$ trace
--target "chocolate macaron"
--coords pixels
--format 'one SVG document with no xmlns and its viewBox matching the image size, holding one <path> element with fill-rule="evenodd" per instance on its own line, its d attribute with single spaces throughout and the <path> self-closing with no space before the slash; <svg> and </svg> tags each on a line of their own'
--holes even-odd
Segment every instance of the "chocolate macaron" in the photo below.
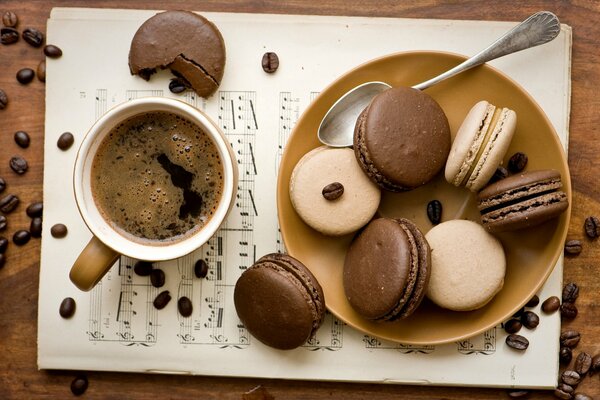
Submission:
<svg viewBox="0 0 600 400">
<path fill-rule="evenodd" d="M 397 87 L 385 91 L 375 96 L 357 120 L 354 135 L 354 149 L 357 160 L 369 178 L 383 189 L 395 192 L 409 190 L 428 183 L 444 166 L 450 149 L 451 138 L 449 125 L 445 113 L 436 101 L 424 92 L 406 87 Z"/>
<path fill-rule="evenodd" d="M 420 304 L 427 290 L 431 268 L 431 254 L 428 242 L 415 224 L 406 219 L 378 218 L 369 223 L 353 241 L 346 255 L 343 274 L 343 283 L 346 296 L 353 309 L 364 318 L 377 321 L 389 321 L 409 317 Z"/>
<path fill-rule="evenodd" d="M 554 170 L 538 170 L 517 174 L 499 181 L 487 187 L 478 194 L 478 207 L 480 211 L 483 226 L 490 232 L 510 231 L 535 226 L 559 216 L 569 207 L 567 194 L 560 190 L 562 186 L 561 176 L 559 172 Z"/>
<path fill-rule="evenodd" d="M 321 286 L 313 275 L 300 261 L 286 254 L 273 253 L 264 256 L 257 261 L 241 275 L 236 284 L 234 292 L 234 303 L 238 316 L 248 331 L 264 344 L 282 350 L 292 349 L 302 345 L 315 334 L 322 323 L 325 313 L 325 300 Z"/>
</svg>

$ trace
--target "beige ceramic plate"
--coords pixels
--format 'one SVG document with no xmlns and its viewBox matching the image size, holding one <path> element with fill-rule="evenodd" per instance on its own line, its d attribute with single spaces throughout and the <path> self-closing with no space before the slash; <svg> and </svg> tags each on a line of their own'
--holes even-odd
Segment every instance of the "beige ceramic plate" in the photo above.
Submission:
<svg viewBox="0 0 600 400">
<path fill-rule="evenodd" d="M 383 81 L 395 86 L 416 84 L 449 69 L 464 60 L 462 56 L 433 52 L 412 52 L 396 54 L 377 59 L 360 66 L 344 75 L 323 91 L 304 113 L 295 126 L 282 159 L 277 186 L 279 221 L 287 252 L 303 262 L 315 275 L 323 287 L 328 310 L 346 323 L 373 336 L 408 344 L 438 344 L 460 340 L 480 333 L 507 319 L 530 299 L 540 288 L 551 272 L 562 250 L 568 228 L 570 209 L 559 218 L 536 228 L 498 235 L 503 244 L 507 257 L 507 272 L 504 287 L 486 307 L 473 312 L 454 312 L 442 309 L 425 300 L 415 314 L 407 319 L 390 323 L 375 323 L 364 319 L 355 313 L 345 298 L 342 281 L 343 260 L 352 235 L 336 238 L 323 236 L 304 224 L 292 207 L 289 196 L 289 181 L 293 168 L 302 156 L 319 145 L 317 131 L 321 119 L 332 104 L 349 89 L 368 81 Z M 518 116 L 517 129 L 505 161 L 516 151 L 524 151 L 529 157 L 528 170 L 552 168 L 561 171 L 564 187 L 571 203 L 571 188 L 568 167 L 562 147 L 550 122 L 535 101 L 519 86 L 507 77 L 491 67 L 481 66 L 426 90 L 445 110 L 453 136 L 467 112 L 478 101 L 484 99 L 498 106 L 506 106 L 515 110 Z M 432 226 L 426 217 L 426 203 L 435 198 L 443 203 L 443 220 L 465 218 L 480 221 L 473 197 L 468 190 L 456 188 L 446 183 L 442 175 L 424 187 L 400 194 L 384 193 L 379 211 L 383 216 L 411 218 L 426 233 Z"/>
</svg>

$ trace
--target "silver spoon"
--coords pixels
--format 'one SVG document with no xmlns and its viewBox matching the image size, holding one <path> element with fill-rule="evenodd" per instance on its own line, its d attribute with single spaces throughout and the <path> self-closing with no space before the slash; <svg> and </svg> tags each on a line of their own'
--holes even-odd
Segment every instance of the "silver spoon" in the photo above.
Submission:
<svg viewBox="0 0 600 400">
<path fill-rule="evenodd" d="M 509 31 L 485 49 L 453 68 L 431 79 L 414 86 L 415 89 L 423 90 L 437 83 L 464 71 L 500 57 L 549 42 L 555 38 L 560 32 L 560 23 L 556 15 L 548 11 L 542 11 L 532 15 L 524 21 Z M 347 147 L 353 144 L 354 126 L 359 115 L 376 95 L 390 88 L 390 84 L 374 81 L 364 83 L 352 89 L 335 102 L 325 115 L 318 129 L 318 138 L 324 144 L 333 147 Z"/>
</svg>

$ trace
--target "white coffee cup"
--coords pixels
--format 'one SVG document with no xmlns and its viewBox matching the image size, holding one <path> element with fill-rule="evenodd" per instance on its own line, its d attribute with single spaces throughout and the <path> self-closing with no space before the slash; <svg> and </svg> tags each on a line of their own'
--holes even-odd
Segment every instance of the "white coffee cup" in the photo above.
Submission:
<svg viewBox="0 0 600 400">
<path fill-rule="evenodd" d="M 116 261 L 121 254 L 135 259 L 149 261 L 163 261 L 177 258 L 190 253 L 205 244 L 216 232 L 231 210 L 237 191 L 238 172 L 236 159 L 231 146 L 221 130 L 209 117 L 199 110 L 182 101 L 159 97 L 146 97 L 125 102 L 111 109 L 93 125 L 82 142 L 78 152 L 73 171 L 73 183 L 76 202 L 82 218 L 92 233 L 93 237 L 76 260 L 70 272 L 70 279 L 79 289 L 87 291 L 93 288 Z M 223 171 L 223 189 L 221 199 L 214 213 L 206 225 L 193 234 L 178 241 L 167 241 L 156 244 L 141 241 L 137 242 L 127 238 L 116 231 L 100 212 L 92 194 L 91 181 L 92 164 L 96 153 L 102 141 L 109 132 L 120 123 L 136 115 L 158 111 L 169 112 L 180 116 L 199 126 L 213 141 L 222 161 Z"/>
</svg>

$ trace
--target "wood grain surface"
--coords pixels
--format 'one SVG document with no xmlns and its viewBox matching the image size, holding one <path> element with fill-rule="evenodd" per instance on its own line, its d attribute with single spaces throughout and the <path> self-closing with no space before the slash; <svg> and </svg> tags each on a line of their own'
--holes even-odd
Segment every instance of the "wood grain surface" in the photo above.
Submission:
<svg viewBox="0 0 600 400">
<path fill-rule="evenodd" d="M 563 324 L 563 329 L 572 328 L 581 331 L 582 339 L 574 354 L 585 351 L 593 355 L 600 353 L 600 242 L 587 239 L 582 224 L 588 215 L 600 215 L 600 137 L 600 64 L 600 2 L 594 0 L 472 1 L 363 0 L 356 2 L 341 0 L 277 0 L 135 1 L 83 0 L 61 1 L 27 0 L 0 0 L 0 15 L 9 10 L 20 16 L 19 30 L 33 26 L 43 31 L 53 6 L 124 8 L 175 9 L 206 11 L 332 15 L 520 21 L 534 12 L 545 9 L 552 11 L 573 28 L 572 107 L 570 127 L 569 162 L 574 189 L 573 208 L 569 238 L 583 240 L 583 252 L 578 256 L 566 258 L 564 276 L 566 282 L 575 282 L 580 286 L 579 317 Z M 347 383 L 132 374 L 82 371 L 90 379 L 85 398 L 181 398 L 210 399 L 401 399 L 509 399 L 505 389 L 412 386 Z M 78 371 L 37 371 L 37 313 L 40 240 L 33 240 L 21 248 L 10 243 L 5 267 L 0 270 L 0 399 L 66 398 L 71 397 L 70 384 Z M 44 84 L 36 79 L 30 85 L 20 85 L 15 78 L 16 71 L 25 67 L 36 68 L 44 54 L 21 40 L 12 46 L 0 46 L 0 86 L 9 96 L 9 106 L 0 112 L 0 175 L 9 183 L 6 192 L 20 196 L 21 204 L 9 217 L 9 228 L 0 235 L 10 238 L 17 229 L 28 229 L 30 220 L 25 214 L 26 205 L 42 199 L 44 114 Z M 600 374 L 584 379 L 577 390 L 600 400 Z M 8 160 L 14 155 L 22 155 L 29 161 L 29 171 L 20 177 L 10 170 Z M 30 148 L 22 149 L 14 143 L 13 136 L 16 130 L 28 131 L 32 140 Z M 551 391 L 530 393 L 529 398 L 554 399 Z M 258 386 L 263 387 L 251 394 L 245 394 Z"/>
</svg>

